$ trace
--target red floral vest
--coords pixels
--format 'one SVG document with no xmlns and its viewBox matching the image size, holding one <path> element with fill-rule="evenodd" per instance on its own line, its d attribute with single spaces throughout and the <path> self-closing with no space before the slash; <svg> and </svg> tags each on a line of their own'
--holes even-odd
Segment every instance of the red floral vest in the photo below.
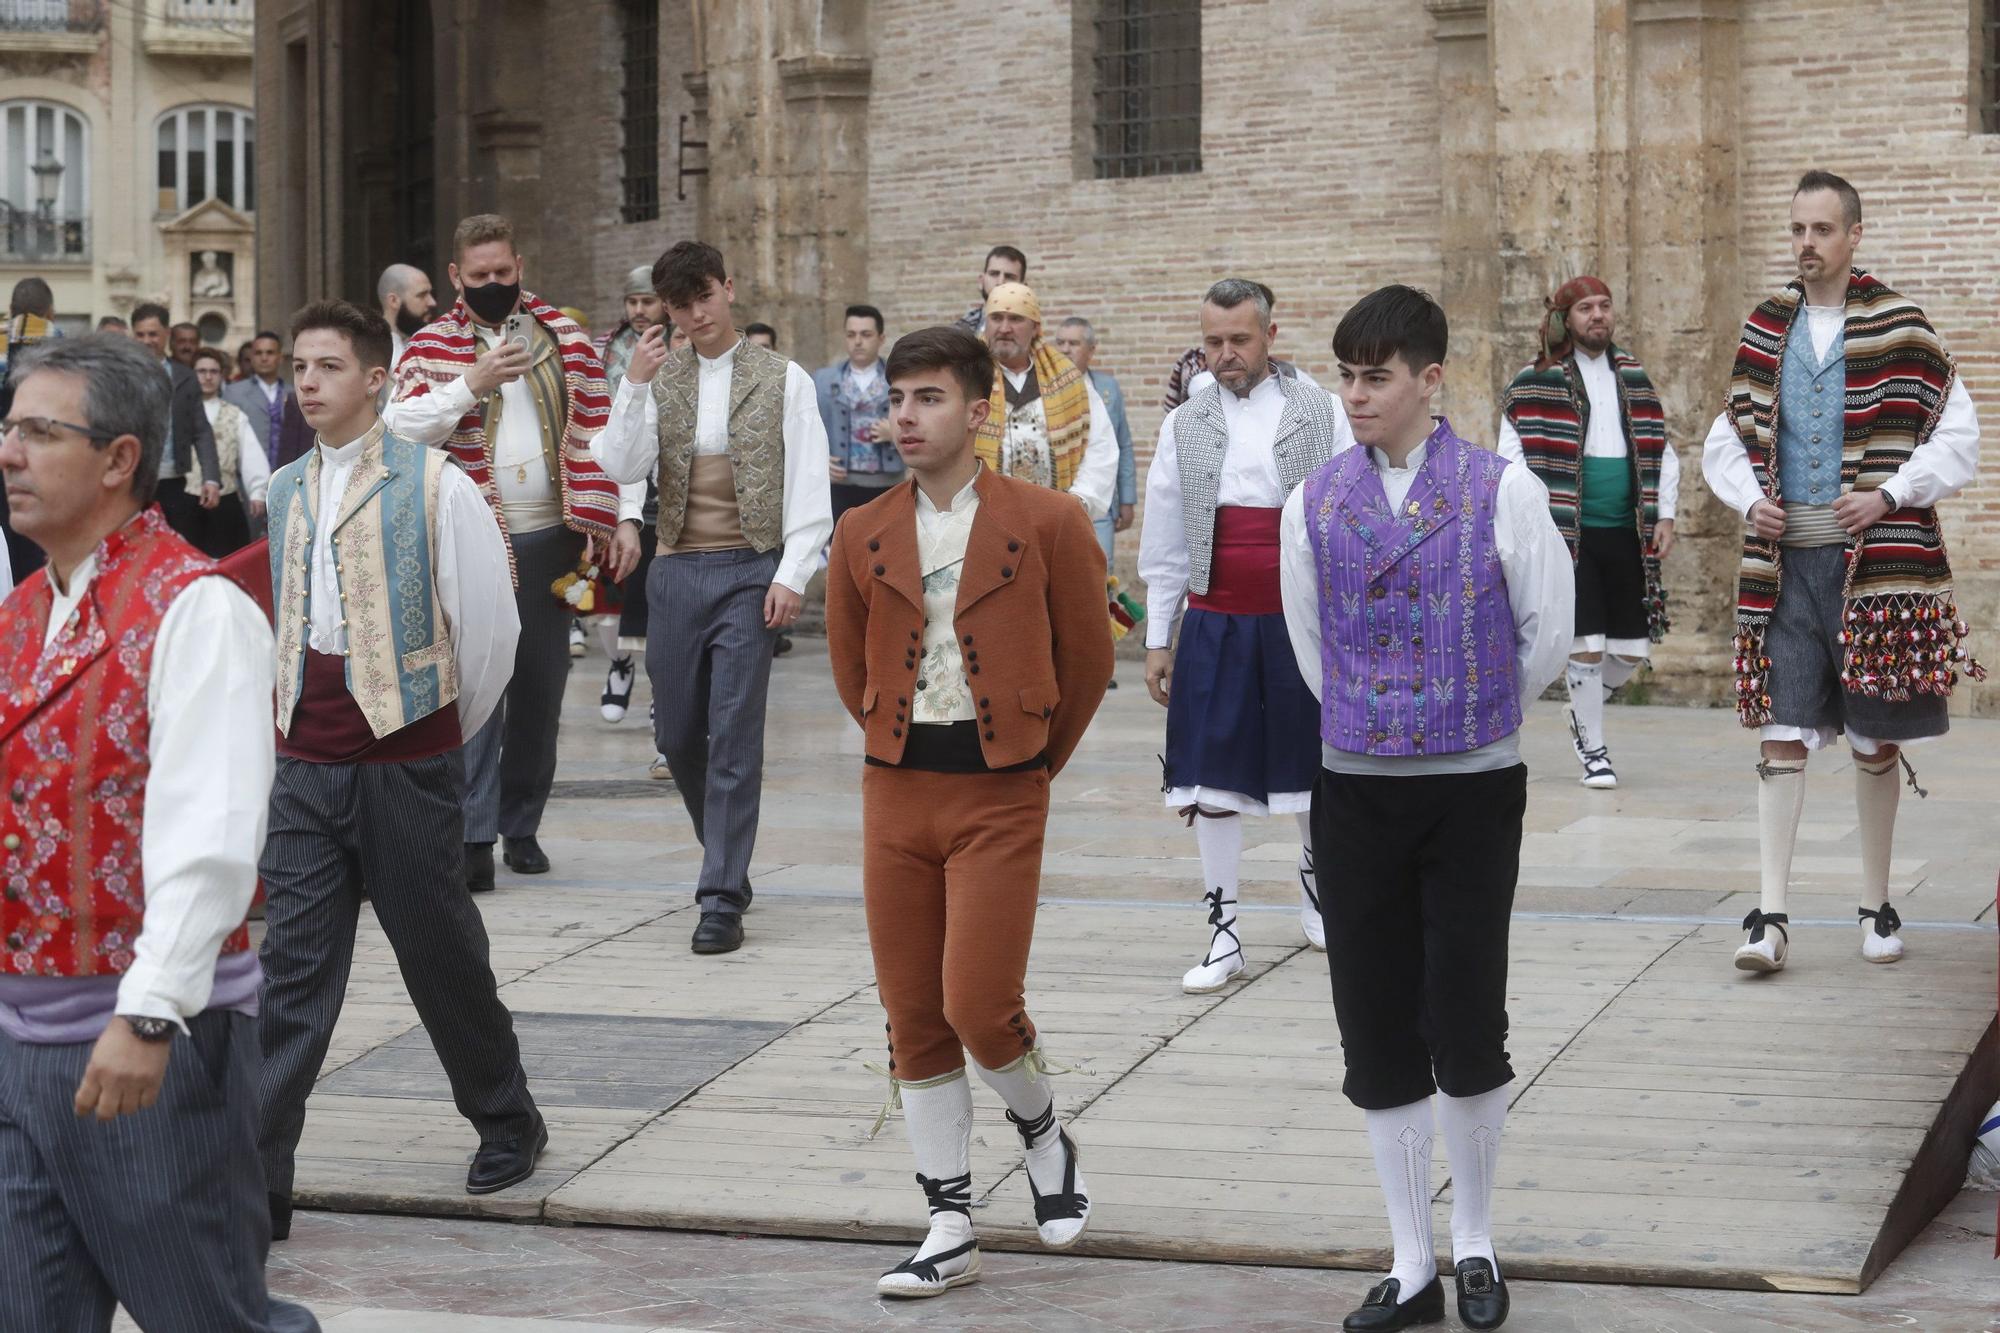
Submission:
<svg viewBox="0 0 2000 1333">
<path fill-rule="evenodd" d="M 41 976 L 116 975 L 128 970 L 144 916 L 142 833 L 150 731 L 147 692 L 155 639 L 168 606 L 188 584 L 219 569 L 171 530 L 156 507 L 150 507 L 98 547 L 96 575 L 71 620 L 43 653 L 42 644 L 54 597 L 45 566 L 26 579 L 0 607 L 0 771 L 4 771 L 5 799 L 0 801 L 0 973 Z M 225 953 L 248 949 L 247 927 L 239 926 L 222 945 Z"/>
</svg>

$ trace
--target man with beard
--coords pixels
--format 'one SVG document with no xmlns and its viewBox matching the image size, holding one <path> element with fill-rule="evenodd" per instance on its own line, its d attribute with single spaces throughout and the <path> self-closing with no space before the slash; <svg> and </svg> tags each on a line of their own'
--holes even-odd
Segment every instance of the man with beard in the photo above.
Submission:
<svg viewBox="0 0 2000 1333">
<path fill-rule="evenodd" d="M 1014 246 L 1003 244 L 991 248 L 983 262 L 979 280 L 980 299 L 956 323 L 977 335 L 986 330 L 986 300 L 994 289 L 1004 283 L 1025 283 L 1026 261 L 1024 253 Z"/>
<path fill-rule="evenodd" d="M 1093 520 L 1109 510 L 1115 483 L 1117 443 L 1109 412 L 1100 394 L 1074 363 L 1041 337 L 1041 310 L 1033 290 L 1012 281 L 995 287 L 986 299 L 986 339 L 996 366 L 988 416 L 979 424 L 976 448 L 980 459 L 996 472 L 1067 492 L 1080 500 Z"/>
<path fill-rule="evenodd" d="M 1497 452 L 1533 471 L 1549 492 L 1551 515 L 1575 559 L 1576 627 L 1567 671 L 1570 733 L 1585 787 L 1610 790 L 1618 785 L 1603 732 L 1605 695 L 1628 680 L 1668 629 L 1658 563 L 1673 549 L 1679 475 L 1678 457 L 1667 443 L 1663 407 L 1645 369 L 1630 352 L 1614 344 L 1615 317 L 1610 289 L 1596 277 L 1580 276 L 1562 285 L 1545 303 L 1541 356 L 1517 375 L 1503 397 Z"/>
<path fill-rule="evenodd" d="M 1977 475 L 1979 428 L 1970 397 L 1936 331 L 1916 304 L 1850 263 L 1863 234 L 1861 201 L 1852 184 L 1831 173 L 1811 170 L 1800 179 L 1790 206 L 1790 236 L 1799 276 L 1751 312 L 1737 353 L 1727 406 L 1704 445 L 1703 472 L 1712 491 L 1745 519 L 1734 664 L 1739 718 L 1761 733 L 1758 798 L 1761 855 L 1761 904 L 1747 916 L 1736 968 L 1767 974 L 1784 968 L 1788 950 L 1786 891 L 1803 803 L 1808 753 L 1831 746 L 1843 731 L 1854 756 L 1862 874 L 1859 911 L 1862 955 L 1869 962 L 1893 963 L 1903 955 L 1899 916 L 1886 900 L 1903 747 L 1947 732 L 1947 700 L 1959 674 L 1985 675 L 1959 642 L 1969 631 L 1953 600 L 1952 576 L 1934 506 L 1970 484 Z"/>
<path fill-rule="evenodd" d="M 520 629 L 511 683 L 499 707 L 466 745 L 465 873 L 468 887 L 478 892 L 493 888 L 493 842 L 504 836 L 506 864 L 519 874 L 546 874 L 551 866 L 536 837 L 554 777 L 562 695 L 570 661 L 568 633 L 573 614 L 550 586 L 584 559 L 604 558 L 612 578 L 623 578 L 638 561 L 637 526 L 621 527 L 620 518 L 639 515 L 643 487 L 619 488 L 591 457 L 590 442 L 604 426 L 609 400 L 596 352 L 579 326 L 521 285 L 525 268 L 507 218 L 483 213 L 463 219 L 455 231 L 449 274 L 460 298 L 448 312 L 413 337 L 398 364 L 395 398 L 384 418 L 398 438 L 445 448 L 486 495 L 508 543 Z"/>
<path fill-rule="evenodd" d="M 385 269 L 378 280 L 377 291 L 378 305 L 392 332 L 392 370 L 401 357 L 410 339 L 434 316 L 436 306 L 431 279 L 421 270 L 409 264 L 393 263 Z"/>
</svg>

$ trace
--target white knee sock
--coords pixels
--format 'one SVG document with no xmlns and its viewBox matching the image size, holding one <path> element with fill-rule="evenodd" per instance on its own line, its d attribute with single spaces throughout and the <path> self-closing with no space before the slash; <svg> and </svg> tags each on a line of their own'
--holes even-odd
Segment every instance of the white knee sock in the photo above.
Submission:
<svg viewBox="0 0 2000 1333">
<path fill-rule="evenodd" d="M 1604 748 L 1603 727 L 1604 701 L 1604 666 L 1602 662 L 1584 662 L 1572 657 L 1567 664 L 1567 684 L 1573 712 L 1586 750 Z"/>
<path fill-rule="evenodd" d="M 1783 913 L 1798 828 L 1805 798 L 1805 760 L 1770 760 L 1759 764 L 1758 806 L 1761 862 L 1760 910 L 1766 913 Z"/>
<path fill-rule="evenodd" d="M 1054 1105 L 1052 1085 L 1047 1074 L 1040 1071 L 1038 1054 L 1030 1052 L 999 1070 L 988 1069 L 975 1060 L 970 1062 L 983 1081 L 1000 1096 L 1014 1116 L 1025 1121 L 1033 1121 L 1051 1111 Z M 1027 1168 L 1036 1188 L 1045 1194 L 1060 1191 L 1064 1182 L 1066 1155 L 1060 1143 L 1060 1120 L 1052 1120 L 1050 1127 L 1036 1138 L 1026 1154 Z"/>
<path fill-rule="evenodd" d="M 1379 1179 L 1389 1216 L 1395 1256 L 1389 1276 L 1399 1280 L 1401 1301 L 1408 1301 L 1438 1276 L 1432 1239 L 1430 1167 L 1434 1120 L 1430 1098 L 1395 1108 L 1365 1111 L 1365 1121 Z"/>
<path fill-rule="evenodd" d="M 1300 862 L 1300 869 L 1313 894 L 1317 896 L 1318 888 L 1310 818 L 1310 812 L 1303 811 L 1295 813 L 1301 839 L 1302 848 Z"/>
<path fill-rule="evenodd" d="M 969 1175 L 969 1153 L 973 1117 L 969 1081 L 962 1070 L 939 1079 L 899 1085 L 905 1125 L 919 1174 L 934 1181 L 953 1182 L 955 1178 Z M 972 1238 L 969 1215 L 952 1211 L 935 1211 L 931 1214 L 930 1233 L 918 1252 L 918 1257 L 948 1250 Z"/>
<path fill-rule="evenodd" d="M 594 618 L 594 626 L 600 645 L 603 649 L 607 658 L 615 662 L 620 658 L 629 655 L 619 650 L 619 617 L 605 615 Z"/>
<path fill-rule="evenodd" d="M 1453 1203 L 1451 1222 L 1454 1265 L 1474 1256 L 1496 1262 L 1491 1233 L 1491 1204 L 1497 1168 L 1501 1133 L 1509 1102 L 1509 1088 L 1504 1086 L 1464 1099 L 1439 1093 L 1438 1119 L 1445 1141 L 1451 1174 Z"/>
<path fill-rule="evenodd" d="M 1222 922 L 1233 926 L 1236 916 L 1240 860 L 1244 837 L 1241 817 L 1233 813 L 1213 818 L 1198 813 L 1193 821 L 1203 870 L 1205 895 L 1220 891 Z"/>
<path fill-rule="evenodd" d="M 1894 826 L 1899 804 L 1901 786 L 1896 757 L 1883 762 L 1876 758 L 1864 759 L 1858 756 L 1855 760 L 1857 810 L 1862 867 L 1860 907 L 1878 910 L 1887 902 Z"/>
<path fill-rule="evenodd" d="M 1641 664 L 1642 659 L 1627 658 L 1608 654 L 1600 662 L 1603 682 L 1606 692 L 1616 690 L 1629 681 Z"/>
</svg>

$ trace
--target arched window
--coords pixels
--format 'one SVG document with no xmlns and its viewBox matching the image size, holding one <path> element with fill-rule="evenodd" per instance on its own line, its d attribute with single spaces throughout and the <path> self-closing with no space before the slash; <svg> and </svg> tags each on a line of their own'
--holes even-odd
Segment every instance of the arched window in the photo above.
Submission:
<svg viewBox="0 0 2000 1333">
<path fill-rule="evenodd" d="M 30 100 L 0 101 L 0 200 L 27 214 L 37 214 L 52 166 L 62 168 L 54 177 L 53 217 L 60 221 L 80 220 L 88 216 L 89 157 L 87 124 L 80 112 L 60 104 Z M 38 177 L 36 166 L 45 169 Z"/>
<path fill-rule="evenodd" d="M 158 211 L 176 214 L 212 198 L 245 212 L 254 210 L 254 115 L 242 108 L 223 105 L 194 105 L 174 109 L 161 116 L 156 129 Z"/>
</svg>

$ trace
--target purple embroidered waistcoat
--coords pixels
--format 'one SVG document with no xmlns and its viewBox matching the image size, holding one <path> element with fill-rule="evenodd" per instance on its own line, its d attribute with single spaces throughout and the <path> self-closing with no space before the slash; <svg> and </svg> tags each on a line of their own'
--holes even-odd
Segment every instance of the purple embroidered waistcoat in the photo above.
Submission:
<svg viewBox="0 0 2000 1333">
<path fill-rule="evenodd" d="M 1423 756 L 1467 751 L 1496 742 L 1518 729 L 1521 719 L 1515 652 L 1516 630 L 1495 539 L 1495 508 L 1504 458 L 1460 440 L 1442 418 L 1425 446 L 1425 459 L 1402 505 L 1393 512 L 1368 448 L 1352 448 L 1333 459 L 1305 483 L 1305 514 L 1318 582 L 1322 644 L 1321 739 L 1335 750 L 1379 756 Z"/>
</svg>

